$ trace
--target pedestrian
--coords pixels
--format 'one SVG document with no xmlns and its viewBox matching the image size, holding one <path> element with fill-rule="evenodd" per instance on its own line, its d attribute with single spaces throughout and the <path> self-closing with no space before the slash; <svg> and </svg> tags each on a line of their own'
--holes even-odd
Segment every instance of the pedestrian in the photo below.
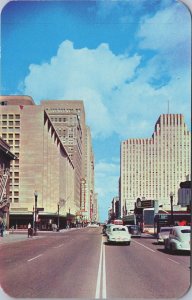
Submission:
<svg viewBox="0 0 192 300">
<path fill-rule="evenodd" d="M 32 238 L 32 232 L 31 223 L 29 223 L 28 226 L 28 239 L 31 235 Z"/>
<path fill-rule="evenodd" d="M 0 226 L 0 233 L 1 237 L 3 237 L 4 229 L 4 225 L 3 221 L 1 221 Z"/>
</svg>

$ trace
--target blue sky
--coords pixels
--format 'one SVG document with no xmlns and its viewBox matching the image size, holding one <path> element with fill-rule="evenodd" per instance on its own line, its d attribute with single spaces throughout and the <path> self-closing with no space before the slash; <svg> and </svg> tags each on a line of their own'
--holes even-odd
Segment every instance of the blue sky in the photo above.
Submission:
<svg viewBox="0 0 192 300">
<path fill-rule="evenodd" d="M 1 95 L 18 94 L 30 95 L 37 104 L 43 99 L 83 99 L 85 105 L 87 124 L 91 127 L 95 157 L 95 184 L 99 199 L 100 215 L 102 221 L 107 218 L 107 210 L 110 205 L 112 198 L 118 195 L 119 164 L 120 158 L 120 141 L 130 138 L 142 138 L 151 137 L 156 122 L 160 114 L 167 113 L 169 100 L 170 113 L 183 113 L 190 128 L 191 95 L 190 60 L 191 50 L 190 46 L 191 36 L 190 28 L 191 24 L 190 14 L 186 7 L 180 2 L 171 0 L 134 0 L 112 1 L 13 1 L 4 6 L 1 15 Z"/>
</svg>

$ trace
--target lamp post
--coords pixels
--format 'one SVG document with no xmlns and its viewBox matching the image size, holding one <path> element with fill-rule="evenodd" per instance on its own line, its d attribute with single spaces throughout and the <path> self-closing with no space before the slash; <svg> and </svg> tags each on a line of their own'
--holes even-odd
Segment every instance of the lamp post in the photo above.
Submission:
<svg viewBox="0 0 192 300">
<path fill-rule="evenodd" d="M 170 197 L 171 211 L 171 224 L 173 227 L 174 223 L 173 212 L 173 196 L 174 196 L 173 192 L 170 193 Z"/>
<path fill-rule="evenodd" d="M 58 206 L 58 212 L 57 210 L 58 214 L 57 225 L 58 232 L 59 230 L 59 225 L 60 227 L 59 220 L 60 222 L 59 217 L 59 211 L 60 207 L 58 202 L 57 208 Z"/>
<path fill-rule="evenodd" d="M 69 229 L 71 227 L 71 223 L 70 214 L 70 207 L 69 209 Z"/>
<path fill-rule="evenodd" d="M 35 212 L 34 210 L 35 214 L 34 227 L 34 235 L 37 235 L 37 226 L 35 225 L 37 225 L 36 221 L 37 215 L 37 202 L 38 194 L 36 190 L 34 194 L 35 198 Z"/>
</svg>

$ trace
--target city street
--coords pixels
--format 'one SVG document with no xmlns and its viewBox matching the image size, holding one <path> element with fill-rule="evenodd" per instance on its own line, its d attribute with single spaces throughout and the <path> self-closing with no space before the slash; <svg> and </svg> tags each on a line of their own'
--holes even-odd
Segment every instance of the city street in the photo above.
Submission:
<svg viewBox="0 0 192 300">
<path fill-rule="evenodd" d="M 0 244 L 0 282 L 3 289 L 10 297 L 39 298 L 132 298 L 178 298 L 185 294 L 189 287 L 190 283 L 190 255 L 184 253 L 173 255 L 164 252 L 164 245 L 156 245 L 156 241 L 151 235 L 144 235 L 140 238 L 132 238 L 131 246 L 117 245 L 108 245 L 101 228 L 84 228 L 71 230 L 55 233 L 44 234 L 40 233 L 38 237 L 25 239 L 11 243 Z"/>
</svg>

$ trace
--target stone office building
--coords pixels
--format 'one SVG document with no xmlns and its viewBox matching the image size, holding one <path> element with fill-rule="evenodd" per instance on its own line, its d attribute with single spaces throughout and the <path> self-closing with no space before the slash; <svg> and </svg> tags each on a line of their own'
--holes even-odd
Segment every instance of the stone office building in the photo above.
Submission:
<svg viewBox="0 0 192 300">
<path fill-rule="evenodd" d="M 63 100 L 41 100 L 41 105 L 44 109 L 48 115 L 62 143 L 67 151 L 70 158 L 74 166 L 75 177 L 74 180 L 74 200 L 78 209 L 80 209 L 81 197 L 81 182 L 85 176 L 85 137 L 86 131 L 85 118 L 85 114 L 83 101 Z"/>
<path fill-rule="evenodd" d="M 46 229 L 53 223 L 56 223 L 58 219 L 58 206 L 59 204 L 60 222 L 61 227 L 65 226 L 67 221 L 68 211 L 73 217 L 78 208 L 77 204 L 74 200 L 74 165 L 54 126 L 50 119 L 50 117 L 41 105 L 35 105 L 32 98 L 27 96 L 0 96 L 0 136 L 11 146 L 11 150 L 15 153 L 17 159 L 11 163 L 10 176 L 10 226 L 25 227 L 29 221 L 33 223 L 34 217 L 34 191 L 38 192 L 37 208 L 40 208 L 37 219 L 39 228 Z"/>
</svg>

